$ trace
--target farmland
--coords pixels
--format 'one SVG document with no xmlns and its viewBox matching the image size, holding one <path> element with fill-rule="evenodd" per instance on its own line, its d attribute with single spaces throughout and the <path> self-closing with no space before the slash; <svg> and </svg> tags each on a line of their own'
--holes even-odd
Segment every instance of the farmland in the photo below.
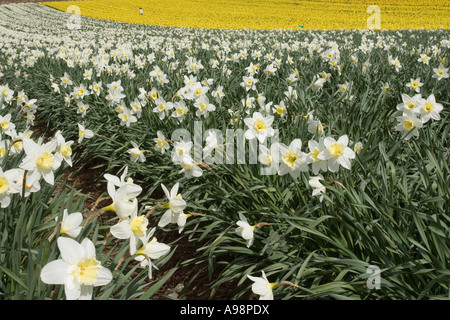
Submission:
<svg viewBox="0 0 450 320">
<path fill-rule="evenodd" d="M 417 1 L 382 1 L 354 0 L 350 1 L 338 0 L 333 1 L 317 0 L 294 0 L 282 1 L 278 0 L 264 1 L 253 0 L 239 1 L 200 0 L 192 1 L 179 0 L 155 1 L 102 1 L 91 0 L 83 1 L 43 2 L 49 6 L 65 12 L 70 5 L 75 5 L 79 7 L 82 16 L 124 22 L 179 27 L 234 29 L 323 29 L 328 30 L 351 29 L 365 29 L 367 19 L 373 11 L 367 9 L 372 5 L 376 4 L 382 13 L 382 21 L 383 29 L 395 30 L 417 28 L 436 29 L 450 25 L 450 0 L 440 1 L 440 5 L 435 5 L 435 2 L 427 0 Z M 143 14 L 139 15 L 139 8 L 143 9 Z"/>
<path fill-rule="evenodd" d="M 180 2 L 166 1 L 167 9 L 145 4 L 143 20 L 152 9 L 154 15 L 141 23 L 135 6 L 112 1 L 74 1 L 40 4 L 8 4 L 0 6 L 0 162 L 0 295 L 4 300 L 85 299 L 105 300 L 158 299 L 275 299 L 279 300 L 354 299 L 449 299 L 450 213 L 448 209 L 450 177 L 449 150 L 449 69 L 450 39 L 448 6 L 423 6 L 419 12 L 443 19 L 416 20 L 414 25 L 381 13 L 383 30 L 367 30 L 366 2 L 349 3 L 363 14 L 358 18 L 352 10 L 344 28 L 324 15 L 315 20 L 280 15 L 286 4 L 271 2 L 276 20 L 255 11 L 250 23 L 232 3 L 221 11 L 217 2 L 198 2 L 199 13 L 209 16 L 205 21 L 192 12 L 185 25 L 175 24 Z M 224 12 L 232 17 L 227 23 L 202 9 Z M 81 16 L 65 13 L 67 5 L 79 5 Z M 305 1 L 316 9 L 322 1 Z M 416 14 L 406 1 L 397 2 Z"/>
</svg>

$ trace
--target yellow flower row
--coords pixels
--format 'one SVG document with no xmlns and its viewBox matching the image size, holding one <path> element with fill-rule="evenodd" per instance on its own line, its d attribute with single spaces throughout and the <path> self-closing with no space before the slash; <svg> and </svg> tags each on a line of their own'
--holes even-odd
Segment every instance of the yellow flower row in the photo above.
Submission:
<svg viewBox="0 0 450 320">
<path fill-rule="evenodd" d="M 367 10 L 370 5 L 377 5 L 379 9 L 379 20 L 381 29 L 408 29 L 415 28 L 436 29 L 441 27 L 448 29 L 450 25 L 450 0 L 444 0 L 437 3 L 432 0 L 406 1 L 370 0 L 336 0 L 332 2 L 323 0 L 268 0 L 264 1 L 252 0 L 166 0 L 162 1 L 154 0 L 141 1 L 135 0 L 124 1 L 114 0 L 87 0 L 85 1 L 47 2 L 41 3 L 65 12 L 70 5 L 75 5 L 79 7 L 82 16 L 132 23 L 168 26 L 193 27 L 200 28 L 240 29 L 244 28 L 255 29 L 368 29 L 368 19 L 372 23 L 378 19 L 378 11 Z"/>
</svg>

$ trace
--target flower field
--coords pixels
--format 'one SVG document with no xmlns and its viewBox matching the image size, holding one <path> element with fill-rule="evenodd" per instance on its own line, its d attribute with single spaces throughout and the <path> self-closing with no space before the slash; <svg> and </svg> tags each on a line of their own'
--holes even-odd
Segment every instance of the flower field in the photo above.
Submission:
<svg viewBox="0 0 450 320">
<path fill-rule="evenodd" d="M 82 1 L 44 2 L 42 3 L 65 12 L 70 5 L 75 5 L 80 8 L 82 16 L 132 23 L 180 27 L 235 29 L 326 29 L 330 30 L 349 29 L 361 29 L 366 28 L 366 21 L 372 11 L 366 9 L 370 6 L 376 4 L 382 13 L 382 23 L 383 29 L 406 29 L 415 28 L 436 29 L 442 27 L 448 27 L 450 23 L 450 0 L 440 1 L 438 6 L 434 1 L 428 0 L 414 1 L 398 0 L 394 1 L 344 0 L 327 1 L 323 0 L 273 0 L 269 1 L 243 0 L 224 1 L 216 0 L 198 0 L 194 1 L 178 0 L 166 0 L 162 2 L 155 0 L 142 1 L 134 0 L 124 2 L 116 0 L 107 1 L 86 0 Z M 142 15 L 138 14 L 142 7 Z"/>
<path fill-rule="evenodd" d="M 253 2 L 205 2 L 201 0 L 186 9 L 180 1 L 170 0 L 159 6 L 147 1 L 140 17 L 138 2 L 75 1 L 40 4 L 6 4 L 0 6 L 0 295 L 3 300 L 93 299 L 98 300 L 200 299 L 353 300 L 450 299 L 450 222 L 450 125 L 449 63 L 450 41 L 448 6 L 424 5 L 417 14 L 405 0 L 389 14 L 389 1 L 380 1 L 382 30 L 367 30 L 366 2 L 347 1 L 336 7 L 346 25 L 341 26 L 334 13 L 315 14 L 324 1 L 305 1 L 301 10 L 288 10 L 299 1 L 269 2 L 270 11 L 255 4 L 252 17 L 241 7 Z M 64 12 L 69 5 L 79 5 L 81 16 Z M 225 21 L 213 12 L 221 12 L 233 17 Z"/>
</svg>

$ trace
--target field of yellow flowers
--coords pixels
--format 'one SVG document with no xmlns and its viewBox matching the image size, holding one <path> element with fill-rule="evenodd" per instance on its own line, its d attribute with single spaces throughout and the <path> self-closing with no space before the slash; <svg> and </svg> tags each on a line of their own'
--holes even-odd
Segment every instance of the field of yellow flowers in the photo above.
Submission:
<svg viewBox="0 0 450 320">
<path fill-rule="evenodd" d="M 182 27 L 233 29 L 326 29 L 330 30 L 347 29 L 362 29 L 367 28 L 367 19 L 376 11 L 367 10 L 369 6 L 374 5 L 374 1 L 344 0 L 331 1 L 323 0 L 272 0 L 268 1 L 248 0 L 233 0 L 229 1 L 215 0 L 167 0 L 163 1 L 153 0 L 142 1 L 134 0 L 129 1 L 107 0 L 88 0 L 82 1 L 42 2 L 46 5 L 64 11 L 71 5 L 77 5 L 81 10 L 81 16 L 132 23 Z M 381 17 L 381 28 L 386 29 L 407 29 L 421 27 L 428 29 L 433 29 L 450 26 L 450 0 L 443 0 L 438 2 L 431 0 L 409 1 L 402 0 L 396 1 L 376 1 Z M 140 7 L 144 13 L 140 16 Z"/>
<path fill-rule="evenodd" d="M 141 17 L 129 2 L 78 1 L 51 3 L 61 11 L 39 3 L 0 5 L 0 300 L 188 300 L 192 299 L 273 300 L 449 300 L 450 214 L 450 90 L 450 33 L 445 6 L 420 6 L 400 0 L 396 9 L 387 1 L 379 1 L 382 31 L 366 29 L 368 14 L 361 1 L 337 2 L 327 9 L 325 1 L 270 2 L 263 8 L 260 2 L 196 2 L 148 2 Z M 66 12 L 72 5 L 79 5 L 80 15 Z M 182 313 L 171 306 L 163 311 L 169 315 Z M 190 27 L 169 27 L 179 21 Z"/>
</svg>

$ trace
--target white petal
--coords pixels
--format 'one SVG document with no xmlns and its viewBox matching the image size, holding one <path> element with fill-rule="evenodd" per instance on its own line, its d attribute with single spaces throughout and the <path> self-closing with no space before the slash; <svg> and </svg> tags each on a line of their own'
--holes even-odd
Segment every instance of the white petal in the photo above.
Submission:
<svg viewBox="0 0 450 320">
<path fill-rule="evenodd" d="M 108 284 L 112 279 L 112 275 L 111 271 L 107 268 L 103 267 L 101 267 L 97 276 L 97 280 L 94 286 L 100 286 Z"/>
<path fill-rule="evenodd" d="M 156 259 L 162 256 L 170 251 L 170 247 L 167 245 L 162 243 L 154 242 L 153 243 L 149 243 L 146 247 L 146 255 L 152 259 Z"/>
<path fill-rule="evenodd" d="M 131 237 L 131 233 L 130 224 L 129 220 L 124 220 L 114 225 L 110 228 L 110 231 L 113 236 L 119 239 L 128 239 Z"/>
<path fill-rule="evenodd" d="M 171 223 L 172 217 L 172 212 L 169 208 L 169 210 L 166 210 L 166 211 L 163 215 L 158 223 L 159 228 L 160 227 L 164 227 L 170 223 Z"/>
<path fill-rule="evenodd" d="M 83 248 L 84 249 L 85 257 L 95 257 L 96 253 L 95 245 L 93 243 L 90 239 L 86 238 L 84 238 L 81 243 L 81 245 Z"/>
<path fill-rule="evenodd" d="M 80 296 L 81 292 L 81 288 L 78 286 L 70 286 L 66 283 L 64 287 L 66 298 L 68 300 L 77 300 Z"/>
<path fill-rule="evenodd" d="M 59 237 L 57 240 L 58 247 L 61 253 L 62 260 L 63 260 L 71 265 L 76 264 L 84 257 L 84 248 L 76 241 L 70 238 L 63 237 Z"/>
<path fill-rule="evenodd" d="M 47 264 L 42 268 L 40 276 L 42 281 L 47 284 L 64 284 L 68 275 L 70 274 L 70 264 L 60 259 L 51 262 Z"/>
</svg>

